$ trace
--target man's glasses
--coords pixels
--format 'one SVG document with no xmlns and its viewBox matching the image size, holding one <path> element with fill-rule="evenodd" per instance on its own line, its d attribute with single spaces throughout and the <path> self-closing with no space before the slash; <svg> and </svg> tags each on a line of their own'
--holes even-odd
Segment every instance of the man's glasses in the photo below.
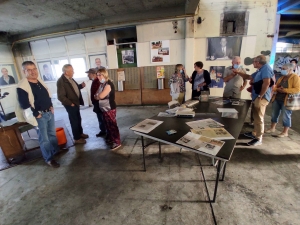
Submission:
<svg viewBox="0 0 300 225">
<path fill-rule="evenodd" d="M 33 68 L 35 69 L 26 69 L 26 71 L 30 73 L 34 71 L 37 71 L 37 68 Z"/>
</svg>

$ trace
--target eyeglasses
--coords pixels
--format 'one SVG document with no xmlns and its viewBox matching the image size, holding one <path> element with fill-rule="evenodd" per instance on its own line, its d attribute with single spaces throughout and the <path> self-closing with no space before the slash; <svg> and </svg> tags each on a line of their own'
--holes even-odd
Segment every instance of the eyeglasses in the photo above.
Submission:
<svg viewBox="0 0 300 225">
<path fill-rule="evenodd" d="M 33 68 L 35 69 L 26 69 L 27 72 L 30 73 L 34 71 L 37 71 L 37 68 Z"/>
</svg>

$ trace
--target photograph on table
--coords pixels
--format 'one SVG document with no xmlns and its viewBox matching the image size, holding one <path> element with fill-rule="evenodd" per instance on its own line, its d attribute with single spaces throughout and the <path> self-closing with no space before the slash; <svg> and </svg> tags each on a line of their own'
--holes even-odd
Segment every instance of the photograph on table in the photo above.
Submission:
<svg viewBox="0 0 300 225">
<path fill-rule="evenodd" d="M 101 67 L 105 68 L 109 68 L 107 66 L 107 61 L 106 54 L 102 53 L 104 54 L 90 55 L 89 56 L 90 68 L 96 69 L 97 70 L 103 68 Z"/>
<path fill-rule="evenodd" d="M 56 77 L 53 72 L 52 68 L 52 64 L 51 61 L 39 61 L 41 62 L 37 62 L 40 75 L 41 78 L 45 81 L 56 81 Z"/>
<path fill-rule="evenodd" d="M 223 75 L 225 70 L 225 66 L 211 66 L 209 71 L 210 73 L 211 80 L 211 84 L 208 86 L 211 88 L 223 88 L 224 86 Z"/>
<path fill-rule="evenodd" d="M 235 56 L 240 56 L 241 47 L 242 41 L 242 37 L 213 37 L 211 38 L 207 38 L 207 54 L 206 59 L 207 61 L 214 60 L 230 60 Z"/>
<path fill-rule="evenodd" d="M 150 41 L 151 62 L 152 63 L 170 62 L 170 41 L 168 40 L 160 40 L 158 41 Z"/>
<path fill-rule="evenodd" d="M 17 84 L 18 82 L 18 77 L 15 68 L 14 64 L 0 64 L 0 72 L 1 70 L 0 79 L 0 86 L 3 86 Z"/>
</svg>

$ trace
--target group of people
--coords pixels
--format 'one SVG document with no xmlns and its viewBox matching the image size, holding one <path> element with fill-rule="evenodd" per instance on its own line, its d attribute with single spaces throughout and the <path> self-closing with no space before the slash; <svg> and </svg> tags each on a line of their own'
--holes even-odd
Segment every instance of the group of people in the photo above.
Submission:
<svg viewBox="0 0 300 225">
<path fill-rule="evenodd" d="M 291 119 L 292 111 L 287 109 L 286 106 L 288 94 L 300 93 L 300 77 L 294 72 L 297 67 L 297 63 L 290 63 L 283 65 L 281 72 L 282 75 L 274 85 L 274 74 L 272 69 L 267 63 L 265 55 L 259 55 L 253 59 L 253 66 L 258 70 L 249 76 L 242 67 L 240 57 L 233 57 L 231 66 L 226 68 L 224 75 L 224 81 L 226 85 L 224 90 L 223 97 L 233 98 L 237 99 L 241 97 L 241 93 L 247 84 L 248 79 L 252 85 L 252 113 L 254 120 L 254 131 L 243 134 L 253 139 L 247 144 L 254 146 L 262 144 L 262 139 L 263 133 L 273 133 L 279 117 L 282 111 L 284 130 L 276 137 L 284 137 L 288 136 L 288 130 L 291 125 Z M 51 100 L 51 96 L 47 87 L 43 80 L 39 77 L 36 65 L 31 61 L 24 61 L 22 65 L 25 78 L 20 81 L 17 88 L 18 104 L 16 104 L 16 116 L 20 122 L 27 122 L 35 127 L 37 131 L 39 142 L 43 157 L 47 164 L 55 168 L 61 166 L 54 160 L 54 156 L 59 150 L 54 121 L 54 109 Z M 110 145 L 113 150 L 121 147 L 120 135 L 116 119 L 115 88 L 113 82 L 109 79 L 107 70 L 101 66 L 100 58 L 96 68 L 92 68 L 86 71 L 90 80 L 92 80 L 91 91 L 91 100 L 94 106 L 93 111 L 96 113 L 99 125 L 99 133 L 95 136 L 100 137 L 105 136 L 106 142 Z M 85 87 L 85 83 L 78 84 L 73 78 L 74 72 L 72 65 L 67 64 L 62 67 L 62 74 L 57 83 L 57 92 L 59 100 L 65 108 L 68 114 L 75 144 L 84 144 L 89 136 L 83 132 L 81 121 L 80 109 L 80 105 L 83 105 L 83 100 L 80 90 Z M 185 84 L 188 80 L 192 85 L 192 99 L 198 98 L 204 90 L 209 92 L 209 85 L 211 81 L 209 72 L 203 68 L 203 63 L 199 61 L 194 63 L 194 71 L 190 78 L 186 73 L 183 64 L 177 64 L 175 68 L 175 73 L 171 75 L 169 83 L 171 88 L 172 93 L 178 92 L 176 98 L 180 103 L 184 103 L 186 88 Z M 264 117 L 267 105 L 272 101 L 272 123 L 270 128 L 264 131 Z"/>
<path fill-rule="evenodd" d="M 283 113 L 283 124 L 284 128 L 282 132 L 276 135 L 279 138 L 288 136 L 288 130 L 291 125 L 291 119 L 292 111 L 286 108 L 287 101 L 289 93 L 290 94 L 300 93 L 300 82 L 298 72 L 297 60 L 293 59 L 290 63 L 283 65 L 281 69 L 281 76 L 276 83 L 272 68 L 267 63 L 266 57 L 263 55 L 259 55 L 253 59 L 253 67 L 258 70 L 249 76 L 241 65 L 241 61 L 240 57 L 236 56 L 232 58 L 232 65 L 226 68 L 224 74 L 223 78 L 226 85 L 224 89 L 223 97 L 228 98 L 240 99 L 242 90 L 246 87 L 248 79 L 252 87 L 251 93 L 252 101 L 251 117 L 253 118 L 254 131 L 243 134 L 253 139 L 247 143 L 250 146 L 262 145 L 262 137 L 264 133 L 274 133 L 280 114 Z M 169 83 L 171 90 L 171 94 L 181 105 L 184 101 L 186 91 L 185 82 L 189 81 L 192 85 L 192 99 L 198 98 L 202 91 L 209 91 L 209 85 L 211 81 L 210 75 L 208 71 L 203 69 L 203 62 L 194 62 L 194 72 L 190 78 L 186 73 L 183 64 L 177 64 L 175 68 L 175 73 L 170 78 Z M 271 127 L 265 131 L 264 128 L 264 119 L 266 108 L 270 101 L 272 104 L 272 112 Z M 180 94 L 175 95 L 176 91 Z"/>
<path fill-rule="evenodd" d="M 17 92 L 18 100 L 19 104 L 16 104 L 16 115 L 19 122 L 26 122 L 32 125 L 36 128 L 41 151 L 45 162 L 52 167 L 56 168 L 60 166 L 58 162 L 54 160 L 54 156 L 59 150 L 54 120 L 54 109 L 51 100 L 51 96 L 47 87 L 43 80 L 39 77 L 36 65 L 31 61 L 26 61 L 21 64 L 26 77 L 18 83 Z M 94 107 L 94 111 L 97 115 L 100 131 L 96 136 L 105 136 L 107 144 L 111 145 L 111 149 L 114 150 L 121 147 L 120 135 L 116 120 L 115 88 L 109 77 L 106 69 L 97 65 L 97 68 L 87 71 L 89 77 L 92 81 L 91 96 Z M 62 74 L 57 83 L 57 94 L 59 100 L 65 108 L 68 114 L 75 144 L 84 144 L 89 136 L 83 132 L 81 121 L 80 109 L 80 105 L 84 105 L 82 96 L 80 90 L 85 87 L 85 83 L 78 84 L 73 78 L 74 72 L 72 65 L 67 64 L 62 67 Z"/>
</svg>

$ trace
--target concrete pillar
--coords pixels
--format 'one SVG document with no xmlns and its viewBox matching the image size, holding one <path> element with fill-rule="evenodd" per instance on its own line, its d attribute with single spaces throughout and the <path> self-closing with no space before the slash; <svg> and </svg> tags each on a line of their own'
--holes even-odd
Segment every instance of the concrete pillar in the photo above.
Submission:
<svg viewBox="0 0 300 225">
<path fill-rule="evenodd" d="M 276 46 L 278 39 L 279 29 L 280 23 L 280 19 L 281 15 L 280 14 L 276 14 L 275 25 L 274 31 L 274 35 L 272 44 L 272 48 L 270 58 L 270 64 L 272 68 L 273 66 L 275 61 L 276 51 Z"/>
<path fill-rule="evenodd" d="M 184 64 L 186 71 L 186 73 L 190 78 L 194 70 L 194 61 L 195 63 L 194 56 L 195 41 L 194 36 L 195 31 L 194 18 L 192 17 L 190 18 L 186 18 L 186 24 L 185 29 L 186 27 L 185 35 L 186 33 L 185 42 L 185 60 Z M 190 89 L 192 88 L 190 83 L 188 82 L 186 82 L 186 91 L 185 100 L 187 100 L 191 99 L 192 90 Z"/>
</svg>

